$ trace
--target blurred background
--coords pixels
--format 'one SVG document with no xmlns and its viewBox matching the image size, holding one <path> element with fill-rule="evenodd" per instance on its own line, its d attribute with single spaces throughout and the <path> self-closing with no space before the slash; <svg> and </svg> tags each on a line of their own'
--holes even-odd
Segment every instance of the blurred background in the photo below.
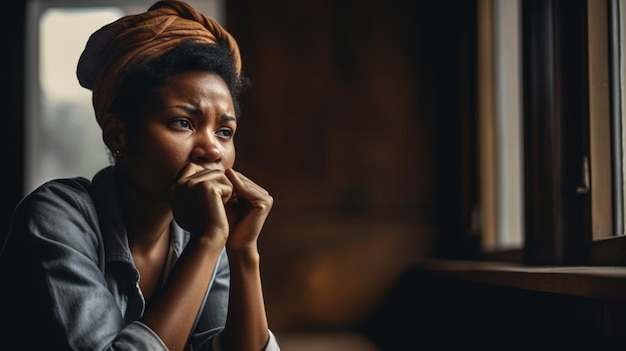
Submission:
<svg viewBox="0 0 626 351">
<path fill-rule="evenodd" d="M 480 244 L 468 225 L 473 214 L 465 210 L 476 194 L 466 176 L 475 151 L 467 138 L 476 110 L 477 2 L 464 0 L 432 1 L 382 0 L 211 0 L 189 1 L 224 25 L 238 40 L 243 58 L 243 70 L 253 83 L 243 100 L 243 118 L 237 134 L 237 168 L 267 188 L 275 199 L 275 206 L 264 229 L 260 245 L 266 304 L 272 330 L 283 338 L 284 350 L 380 350 L 389 336 L 383 333 L 406 321 L 381 318 L 405 272 L 422 259 L 430 257 L 471 257 Z M 80 175 L 88 178 L 108 161 L 92 111 L 89 92 L 77 86 L 74 66 L 89 34 L 118 16 L 145 10 L 153 1 L 86 1 L 34 0 L 13 3 L 1 14 L 5 37 L 2 71 L 5 134 L 2 140 L 4 170 L 2 232 L 8 228 L 11 210 L 26 193 L 50 178 Z"/>
<path fill-rule="evenodd" d="M 268 310 L 273 327 L 286 331 L 359 329 L 373 315 L 405 270 L 420 259 L 438 250 L 433 238 L 438 232 L 459 230 L 460 173 L 462 114 L 471 112 L 473 75 L 476 11 L 474 1 L 460 1 L 351 0 L 256 1 L 228 1 L 226 24 L 239 41 L 244 59 L 244 71 L 252 78 L 253 86 L 245 101 L 243 121 L 238 136 L 238 167 L 263 183 L 272 192 L 276 203 L 265 229 L 262 242 L 263 270 Z"/>
</svg>

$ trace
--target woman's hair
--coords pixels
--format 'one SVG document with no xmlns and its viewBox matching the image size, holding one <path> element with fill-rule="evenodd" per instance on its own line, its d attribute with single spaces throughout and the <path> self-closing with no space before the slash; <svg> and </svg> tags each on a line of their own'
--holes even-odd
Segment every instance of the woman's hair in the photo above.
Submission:
<svg viewBox="0 0 626 351">
<path fill-rule="evenodd" d="M 232 96 L 236 115 L 240 118 L 240 107 L 238 99 L 243 90 L 248 87 L 249 81 L 241 74 L 237 76 L 232 55 L 227 47 L 217 44 L 199 44 L 191 42 L 184 42 L 168 52 L 156 58 L 134 67 L 126 73 L 126 77 L 117 96 L 109 111 L 117 115 L 133 128 L 142 104 L 145 99 L 167 83 L 175 75 L 191 71 L 204 71 L 216 73 L 224 80 Z"/>
</svg>

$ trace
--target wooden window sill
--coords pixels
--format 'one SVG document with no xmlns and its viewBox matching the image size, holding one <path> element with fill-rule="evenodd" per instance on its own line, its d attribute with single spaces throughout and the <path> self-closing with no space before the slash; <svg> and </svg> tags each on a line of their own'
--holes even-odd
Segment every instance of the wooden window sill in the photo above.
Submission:
<svg viewBox="0 0 626 351">
<path fill-rule="evenodd" d="M 626 300 L 626 267 L 616 266 L 553 266 L 549 267 L 537 266 L 529 266 L 520 264 L 504 262 L 470 261 L 442 260 L 427 260 L 419 264 L 417 268 L 424 271 L 454 278 L 495 285 L 530 290 L 587 297 Z"/>
</svg>

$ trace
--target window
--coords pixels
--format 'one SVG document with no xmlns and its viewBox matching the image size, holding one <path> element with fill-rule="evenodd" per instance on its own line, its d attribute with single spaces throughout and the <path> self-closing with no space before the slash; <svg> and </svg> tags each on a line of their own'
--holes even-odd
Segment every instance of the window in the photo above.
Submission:
<svg viewBox="0 0 626 351">
<path fill-rule="evenodd" d="M 622 105 L 626 98 L 624 44 L 626 7 L 621 0 L 600 1 L 586 0 L 564 1 L 527 0 L 523 1 L 478 0 L 478 102 L 476 139 L 479 167 L 478 185 L 480 192 L 478 203 L 482 249 L 484 253 L 520 250 L 524 262 L 534 264 L 624 264 L 625 235 L 626 159 L 626 114 Z"/>
<path fill-rule="evenodd" d="M 521 91 L 520 20 L 521 14 L 519 0 L 478 1 L 478 46 L 479 63 L 478 83 L 480 87 L 478 109 L 478 145 L 480 165 L 480 211 L 482 235 L 482 250 L 488 252 L 501 250 L 520 249 L 523 243 L 523 223 L 522 148 Z"/>
<path fill-rule="evenodd" d="M 38 34 L 39 40 L 37 62 L 39 77 L 36 81 L 39 93 L 32 97 L 35 103 L 26 105 L 33 107 L 33 111 L 29 111 L 27 155 L 27 191 L 30 191 L 43 182 L 52 178 L 80 175 L 88 178 L 99 169 L 107 165 L 108 161 L 98 126 L 95 122 L 90 91 L 81 87 L 76 78 L 76 64 L 89 35 L 103 25 L 120 17 L 124 13 L 118 8 L 60 8 L 52 7 L 43 11 L 38 22 Z"/>
<path fill-rule="evenodd" d="M 78 2 L 55 0 L 31 0 L 27 3 L 26 90 L 25 165 L 25 193 L 29 192 L 42 183 L 53 178 L 76 176 L 92 177 L 95 172 L 109 163 L 98 125 L 95 121 L 91 100 L 91 92 L 79 86 L 75 73 L 76 65 L 89 35 L 102 26 L 126 14 L 143 12 L 155 1 L 149 0 L 89 0 Z M 221 0 L 198 0 L 187 2 L 219 21 L 223 18 L 223 4 Z"/>
<path fill-rule="evenodd" d="M 625 166 L 626 128 L 626 118 L 624 106 L 626 99 L 625 89 L 626 85 L 625 75 L 626 61 L 624 54 L 626 35 L 626 24 L 624 20 L 626 13 L 626 4 L 619 0 L 609 1 L 589 4 L 590 37 L 589 41 L 600 41 L 604 46 L 594 43 L 589 45 L 590 57 L 592 51 L 596 56 L 607 55 L 598 64 L 605 64 L 607 77 L 606 82 L 597 79 L 594 83 L 605 83 L 604 92 L 607 96 L 608 105 L 606 115 L 608 134 L 606 138 L 611 145 L 599 151 L 611 156 L 606 162 L 610 165 L 600 170 L 592 168 L 591 176 L 598 175 L 606 180 L 610 176 L 610 189 L 600 188 L 601 192 L 592 199 L 593 207 L 592 218 L 601 220 L 606 226 L 594 225 L 592 229 L 592 243 L 589 258 L 589 262 L 597 264 L 617 264 L 622 265 L 626 263 L 623 253 L 626 248 L 625 228 L 625 208 L 626 190 L 624 185 L 626 180 Z M 599 212 L 598 207 L 603 205 L 611 211 Z M 590 144 L 595 146 L 598 138 Z M 595 116 L 589 118 L 596 123 Z M 600 74 L 605 72 L 601 69 Z"/>
</svg>

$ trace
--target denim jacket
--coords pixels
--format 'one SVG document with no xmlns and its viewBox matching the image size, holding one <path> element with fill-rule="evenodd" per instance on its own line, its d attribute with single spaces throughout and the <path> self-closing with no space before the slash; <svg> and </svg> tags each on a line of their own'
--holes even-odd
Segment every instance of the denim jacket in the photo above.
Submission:
<svg viewBox="0 0 626 351">
<path fill-rule="evenodd" d="M 144 312 L 146 303 L 139 287 L 139 273 L 133 262 L 111 167 L 107 167 L 96 174 L 91 182 L 83 178 L 59 179 L 46 183 L 24 198 L 16 208 L 11 226 L 0 256 L 0 329 L 0 340 L 5 345 L 20 345 L 19 349 L 86 350 L 168 350 L 155 332 L 139 321 Z M 197 316 L 196 325 L 190 338 L 195 350 L 218 350 L 220 333 L 226 321 L 230 275 L 227 254 L 223 249 L 212 277 L 201 313 Z M 189 233 L 172 222 L 172 234 L 166 272 L 171 268 L 189 240 Z M 266 350 L 280 350 L 276 340 L 271 333 Z"/>
</svg>

